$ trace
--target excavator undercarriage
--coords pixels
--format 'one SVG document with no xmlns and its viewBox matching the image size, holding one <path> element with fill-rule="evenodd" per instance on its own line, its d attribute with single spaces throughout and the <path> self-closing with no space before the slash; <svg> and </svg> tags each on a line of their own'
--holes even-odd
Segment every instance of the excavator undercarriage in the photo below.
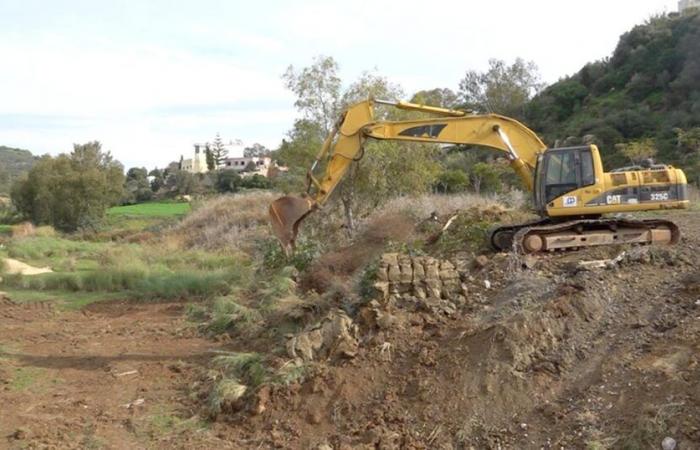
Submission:
<svg viewBox="0 0 700 450">
<path fill-rule="evenodd" d="M 656 219 L 644 220 L 609 218 L 589 218 L 574 220 L 563 220 L 557 221 L 549 218 L 522 224 L 502 226 L 491 229 L 489 239 L 492 247 L 498 251 L 513 251 L 523 254 L 529 254 L 562 250 L 576 250 L 587 247 L 606 245 L 629 244 L 676 244 L 680 238 L 680 229 L 671 221 Z"/>
</svg>

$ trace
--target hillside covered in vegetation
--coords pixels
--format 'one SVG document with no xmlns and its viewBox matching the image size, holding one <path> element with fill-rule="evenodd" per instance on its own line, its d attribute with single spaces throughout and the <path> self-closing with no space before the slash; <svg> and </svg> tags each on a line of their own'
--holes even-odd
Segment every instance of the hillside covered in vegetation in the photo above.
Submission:
<svg viewBox="0 0 700 450">
<path fill-rule="evenodd" d="M 35 158 L 30 151 L 3 146 L 0 146 L 0 194 L 5 194 L 9 193 L 12 183 L 23 174 L 27 172 L 34 165 Z"/>
<path fill-rule="evenodd" d="M 596 136 L 594 142 L 600 145 L 608 165 L 620 166 L 629 162 L 615 144 L 652 138 L 659 161 L 677 165 L 685 169 L 691 180 L 697 183 L 700 178 L 700 47 L 700 13 L 683 15 L 657 16 L 623 34 L 611 57 L 587 65 L 574 75 L 561 80 L 545 89 L 529 103 L 525 118 L 527 123 L 543 135 L 550 145 L 577 143 L 568 137 Z"/>
</svg>

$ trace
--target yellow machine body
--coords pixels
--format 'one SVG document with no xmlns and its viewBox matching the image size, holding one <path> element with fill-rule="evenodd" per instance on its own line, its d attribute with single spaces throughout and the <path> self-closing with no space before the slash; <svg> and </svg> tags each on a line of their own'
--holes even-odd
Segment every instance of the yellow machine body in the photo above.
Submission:
<svg viewBox="0 0 700 450">
<path fill-rule="evenodd" d="M 670 166 L 649 164 L 646 168 L 639 167 L 605 173 L 599 150 L 595 145 L 554 149 L 549 149 L 534 132 L 516 120 L 496 114 L 478 115 L 460 111 L 401 102 L 396 103 L 367 100 L 349 107 L 338 121 L 323 145 L 307 175 L 308 182 L 305 197 L 282 197 L 271 204 L 270 213 L 274 231 L 286 249 L 293 247 L 300 222 L 312 211 L 327 201 L 354 161 L 362 157 L 363 145 L 366 139 L 371 139 L 480 146 L 499 152 L 510 161 L 511 166 L 534 196 L 535 208 L 541 216 L 560 220 L 595 217 L 605 214 L 680 208 L 688 208 L 687 182 L 683 171 Z M 419 111 L 438 116 L 411 120 L 391 121 L 375 120 L 373 108 L 374 103 L 388 104 L 400 109 Z M 322 165 L 324 169 L 320 178 L 314 174 Z"/>
</svg>

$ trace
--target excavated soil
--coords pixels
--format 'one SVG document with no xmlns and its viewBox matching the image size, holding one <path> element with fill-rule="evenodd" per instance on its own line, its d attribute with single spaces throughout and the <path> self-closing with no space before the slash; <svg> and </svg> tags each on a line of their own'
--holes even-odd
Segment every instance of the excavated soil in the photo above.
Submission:
<svg viewBox="0 0 700 450">
<path fill-rule="evenodd" d="M 203 406 L 196 394 L 201 392 L 212 350 L 246 350 L 246 342 L 215 343 L 199 336 L 183 320 L 182 306 L 175 304 L 98 303 L 78 312 L 57 312 L 48 304 L 20 305 L 3 298 L 0 307 L 0 448 L 144 448 L 327 449 L 513 449 L 660 448 L 662 438 L 672 436 L 680 450 L 700 448 L 700 212 L 670 214 L 684 232 L 683 242 L 674 248 L 596 249 L 519 260 L 505 255 L 488 255 L 462 271 L 460 298 L 431 301 L 401 291 L 378 296 L 371 302 L 347 308 L 344 316 L 324 311 L 347 345 L 307 354 L 308 377 L 302 382 L 259 389 L 237 412 L 221 415 L 212 423 L 201 422 Z M 578 261 L 612 258 L 627 250 L 618 266 L 595 270 L 577 270 Z M 280 360 L 287 350 L 284 342 L 271 341 L 266 344 Z M 266 347 L 259 338 L 254 342 L 258 349 Z M 321 327 L 321 342 L 330 333 Z"/>
<path fill-rule="evenodd" d="M 215 429 L 241 448 L 394 449 L 512 449 L 659 448 L 664 436 L 675 438 L 678 449 L 700 449 L 700 274 L 697 255 L 700 248 L 700 226 L 698 213 L 673 214 L 686 236 L 680 246 L 594 249 L 518 260 L 504 255 L 491 255 L 475 263 L 462 278 L 466 298 L 429 301 L 399 292 L 380 298 L 351 315 L 359 327 L 357 351 L 350 356 L 311 364 L 313 375 L 304 383 L 264 390 L 251 404 L 259 411 L 263 401 L 265 412 L 257 415 L 245 410 L 221 420 Z M 626 251 L 618 266 L 596 270 L 577 269 L 578 261 L 613 258 Z"/>
</svg>

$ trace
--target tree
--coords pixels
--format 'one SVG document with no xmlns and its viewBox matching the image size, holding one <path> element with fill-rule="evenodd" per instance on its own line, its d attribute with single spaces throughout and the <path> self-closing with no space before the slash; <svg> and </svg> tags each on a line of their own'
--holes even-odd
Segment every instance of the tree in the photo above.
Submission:
<svg viewBox="0 0 700 450">
<path fill-rule="evenodd" d="M 60 230 L 71 231 L 81 228 L 94 228 L 110 206 L 118 203 L 122 196 L 125 178 L 122 165 L 111 157 L 110 152 L 103 152 L 99 142 L 95 141 L 80 145 L 76 143 L 71 154 L 62 154 L 56 157 L 43 156 L 29 172 L 27 177 L 14 184 L 11 196 L 14 205 L 22 214 L 37 224 L 50 224 Z"/>
<path fill-rule="evenodd" d="M 204 190 L 202 187 L 201 179 L 196 175 L 183 170 L 169 172 L 165 182 L 165 186 L 167 190 L 167 194 L 172 197 L 180 195 L 190 195 L 200 193 Z"/>
<path fill-rule="evenodd" d="M 450 89 L 446 88 L 437 88 L 430 90 L 423 90 L 415 93 L 411 99 L 412 103 L 434 106 L 452 109 L 457 107 L 459 99 L 457 94 Z"/>
<path fill-rule="evenodd" d="M 206 145 L 205 150 L 205 158 L 207 166 L 208 171 L 214 171 L 217 167 L 217 163 L 212 150 L 209 145 Z"/>
<path fill-rule="evenodd" d="M 241 177 L 233 170 L 222 170 L 217 173 L 216 181 L 215 185 L 218 192 L 223 193 L 232 193 L 236 192 L 240 189 L 242 181 Z"/>
<path fill-rule="evenodd" d="M 296 95 L 295 107 L 300 111 L 305 119 L 319 125 L 324 136 L 330 132 L 339 112 L 341 92 L 341 80 L 338 75 L 339 65 L 333 58 L 320 55 L 314 58 L 310 66 L 297 70 L 290 65 L 282 77 L 287 88 Z"/>
<path fill-rule="evenodd" d="M 153 192 L 150 184 L 148 180 L 148 171 L 144 168 L 132 168 L 127 171 L 124 188 L 125 192 L 123 203 L 128 203 L 143 202 L 151 200 L 153 197 Z"/>
<path fill-rule="evenodd" d="M 228 151 L 225 147 L 218 132 L 213 143 L 210 148 L 213 160 L 215 164 L 215 169 L 222 165 L 224 161 L 228 156 Z"/>
<path fill-rule="evenodd" d="M 242 178 L 241 183 L 241 188 L 254 189 L 268 189 L 271 187 L 271 183 L 269 179 L 259 174 L 254 174 L 254 175 Z"/>
<path fill-rule="evenodd" d="M 148 174 L 152 179 L 150 185 L 152 192 L 157 193 L 165 184 L 165 171 L 160 169 L 155 168 Z"/>
<path fill-rule="evenodd" d="M 447 193 L 454 193 L 466 191 L 470 184 L 470 179 L 462 170 L 448 169 L 440 173 L 436 184 L 438 192 Z"/>
<path fill-rule="evenodd" d="M 522 116 L 525 105 L 543 87 L 537 67 L 534 62 L 527 62 L 518 57 L 513 64 L 509 65 L 504 61 L 495 59 L 489 60 L 489 69 L 484 72 L 469 70 L 459 84 L 459 96 L 465 107 L 479 111 L 518 117 Z"/>
<path fill-rule="evenodd" d="M 678 146 L 686 149 L 692 154 L 696 156 L 700 156 L 700 127 L 684 130 L 680 128 L 676 128 L 673 130 L 676 134 Z"/>
<path fill-rule="evenodd" d="M 337 74 L 338 64 L 331 58 L 317 57 L 311 66 L 298 71 L 290 67 L 284 76 L 287 87 L 298 96 L 295 104 L 303 117 L 297 120 L 278 152 L 280 163 L 290 166 L 288 177 L 298 177 L 300 186 L 303 182 L 303 175 L 314 160 L 315 155 L 343 109 L 352 104 L 370 97 L 393 100 L 401 98 L 403 94 L 401 87 L 372 72 L 365 72 L 343 91 Z M 432 145 L 404 144 L 397 142 L 366 141 L 363 159 L 352 166 L 338 190 L 345 217 L 345 227 L 350 233 L 354 232 L 356 209 L 363 208 L 372 209 L 391 196 L 429 191 L 440 168 L 433 159 L 437 147 Z M 412 112 L 392 110 L 376 104 L 375 115 L 378 119 L 398 119 L 411 117 Z"/>
<path fill-rule="evenodd" d="M 617 144 L 616 148 L 634 164 L 639 164 L 646 160 L 651 158 L 656 155 L 657 151 L 655 145 L 654 139 L 648 138 L 623 144 Z"/>
<path fill-rule="evenodd" d="M 481 162 L 474 165 L 471 170 L 469 176 L 473 189 L 476 194 L 480 194 L 483 192 L 499 192 L 501 189 L 501 184 L 498 170 L 491 164 Z"/>
<path fill-rule="evenodd" d="M 247 158 L 254 157 L 267 157 L 271 155 L 271 150 L 262 145 L 258 143 L 254 143 L 252 146 L 244 148 L 243 156 Z"/>
</svg>

